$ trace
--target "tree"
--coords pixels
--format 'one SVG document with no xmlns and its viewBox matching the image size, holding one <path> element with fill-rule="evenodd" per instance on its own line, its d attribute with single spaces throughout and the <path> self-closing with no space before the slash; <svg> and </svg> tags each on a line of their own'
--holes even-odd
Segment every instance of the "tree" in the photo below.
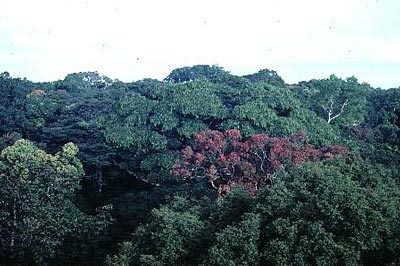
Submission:
<svg viewBox="0 0 400 266">
<path fill-rule="evenodd" d="M 183 83 L 198 80 L 203 80 L 212 79 L 221 76 L 230 75 L 220 67 L 216 65 L 211 66 L 207 65 L 197 65 L 192 67 L 188 67 L 178 68 L 173 71 L 163 80 L 167 82 L 179 83 Z"/>
<path fill-rule="evenodd" d="M 349 101 L 347 98 L 343 104 L 341 104 L 340 111 L 338 111 L 335 115 L 334 110 L 334 102 L 332 98 L 330 99 L 330 103 L 328 106 L 324 106 L 322 105 L 323 108 L 327 114 L 328 115 L 327 122 L 329 124 L 334 120 L 340 117 L 343 113 L 346 106 L 348 105 Z"/>
<path fill-rule="evenodd" d="M 253 82 L 265 82 L 272 85 L 279 87 L 284 87 L 285 85 L 285 83 L 283 79 L 279 76 L 277 72 L 273 70 L 271 71 L 267 69 L 263 69 L 258 72 L 254 74 L 244 76 L 244 78 L 248 79 Z"/>
<path fill-rule="evenodd" d="M 186 180 L 195 179 L 199 180 L 206 178 L 212 187 L 215 188 L 220 196 L 237 185 L 244 187 L 250 195 L 254 195 L 257 190 L 274 181 L 275 178 L 279 171 L 300 165 L 310 160 L 315 161 L 332 158 L 337 155 L 347 153 L 347 149 L 340 146 L 332 146 L 316 149 L 311 145 L 305 143 L 305 136 L 304 132 L 298 132 L 289 139 L 270 137 L 264 134 L 255 134 L 249 140 L 241 141 L 241 135 L 239 130 L 233 129 L 223 132 L 212 130 L 204 131 L 195 135 L 195 142 L 192 147 L 188 146 L 182 150 L 182 154 L 181 159 L 177 160 L 171 170 L 172 175 L 180 176 Z"/>
<path fill-rule="evenodd" d="M 370 110 L 367 117 L 366 121 L 368 126 L 374 130 L 377 141 L 382 142 L 386 142 L 395 145 L 399 146 L 400 126 L 400 89 L 391 89 L 389 90 L 377 90 L 370 94 L 369 100 L 370 104 Z"/>
<path fill-rule="evenodd" d="M 58 247 L 63 244 L 63 240 L 68 236 L 81 234 L 89 217 L 83 213 L 74 205 L 76 193 L 79 188 L 83 173 L 82 165 L 77 157 L 78 149 L 74 144 L 68 143 L 63 146 L 62 150 L 55 155 L 50 155 L 34 146 L 31 142 L 23 139 L 18 141 L 12 146 L 8 147 L 1 151 L 0 158 L 0 202 L 2 202 L 0 212 L 0 237 L 1 257 L 16 262 L 29 263 L 33 261 L 39 264 L 45 264 L 47 260 L 53 257 Z"/>
<path fill-rule="evenodd" d="M 101 75 L 96 71 L 92 72 L 82 72 L 70 74 L 65 77 L 63 81 L 57 81 L 59 87 L 62 87 L 68 91 L 74 91 L 94 89 L 105 89 L 114 83 L 114 81 L 108 77 Z"/>
<path fill-rule="evenodd" d="M 199 208 L 189 200 L 179 197 L 175 197 L 170 204 L 159 207 L 151 212 L 151 216 L 147 223 L 138 227 L 130 240 L 123 243 L 119 253 L 115 256 L 108 258 L 107 265 L 146 265 L 150 266 L 161 265 L 195 265 L 199 258 L 193 254 L 198 254 L 203 250 L 202 239 L 205 234 L 205 224 L 200 218 Z"/>
<path fill-rule="evenodd" d="M 399 238 L 398 223 L 400 192 L 394 180 L 396 174 L 357 158 L 336 158 L 329 161 L 306 164 L 293 170 L 282 180 L 277 181 L 275 185 L 264 189 L 255 197 L 257 207 L 252 211 L 261 215 L 260 251 L 263 255 L 261 261 L 263 265 L 390 265 L 398 259 L 399 245 Z"/>
<path fill-rule="evenodd" d="M 244 137 L 250 137 L 256 133 L 264 133 L 275 136 L 288 138 L 300 130 L 306 131 L 310 141 L 316 145 L 330 145 L 337 143 L 337 139 L 340 133 L 337 129 L 331 127 L 313 112 L 304 106 L 304 102 L 303 104 L 289 88 L 278 88 L 262 82 L 254 83 L 248 87 L 241 88 L 238 92 L 234 90 L 229 90 L 229 98 L 235 98 L 235 104 L 232 108 L 233 112 L 228 121 L 223 121 L 218 129 L 223 129 L 236 128 L 240 129 Z"/>
<path fill-rule="evenodd" d="M 9 133 L 14 131 L 20 133 L 21 133 L 21 125 L 26 121 L 23 110 L 24 108 L 24 102 L 27 95 L 35 89 L 35 84 L 25 79 L 13 78 L 7 72 L 3 72 L 5 73 L 0 74 L 0 111 L 1 115 L 0 124 L 0 134 Z"/>
<path fill-rule="evenodd" d="M 243 215 L 243 220 L 239 223 L 235 225 L 229 225 L 216 235 L 216 242 L 209 250 L 208 256 L 204 265 L 217 266 L 228 266 L 259 265 L 259 259 L 258 244 L 260 229 L 260 219 L 258 215 L 251 213 Z"/>
<path fill-rule="evenodd" d="M 332 74 L 329 78 L 318 80 L 314 79 L 308 82 L 302 82 L 297 85 L 299 86 L 294 86 L 294 91 L 300 99 L 308 105 L 308 107 L 324 119 L 329 124 L 333 124 L 346 127 L 359 124 L 363 122 L 367 114 L 367 94 L 371 91 L 371 87 L 365 83 L 359 84 L 355 77 L 350 77 L 345 80 L 343 80 Z"/>
</svg>

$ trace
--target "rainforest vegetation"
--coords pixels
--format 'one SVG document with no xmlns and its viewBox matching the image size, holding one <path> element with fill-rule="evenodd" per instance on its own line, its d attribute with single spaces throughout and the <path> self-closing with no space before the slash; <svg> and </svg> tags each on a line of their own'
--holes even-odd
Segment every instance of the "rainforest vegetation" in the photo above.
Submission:
<svg viewBox="0 0 400 266">
<path fill-rule="evenodd" d="M 288 84 L 274 71 L 265 69 L 251 75 L 236 76 L 218 66 L 198 65 L 175 69 L 164 80 L 146 79 L 129 83 L 111 79 L 96 72 L 73 73 L 56 82 L 33 82 L 23 78 L 16 78 L 5 72 L 0 75 L 0 265 L 6 265 L 222 265 L 400 265 L 400 87 L 385 90 L 361 83 L 354 77 L 343 79 L 336 76 Z"/>
</svg>

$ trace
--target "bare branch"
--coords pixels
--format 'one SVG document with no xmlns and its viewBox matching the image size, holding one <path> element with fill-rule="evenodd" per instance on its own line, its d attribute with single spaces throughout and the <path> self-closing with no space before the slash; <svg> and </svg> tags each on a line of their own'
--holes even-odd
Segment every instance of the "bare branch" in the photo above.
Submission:
<svg viewBox="0 0 400 266">
<path fill-rule="evenodd" d="M 267 159 L 266 153 L 264 149 L 261 149 L 262 153 L 262 156 L 260 155 L 256 152 L 251 152 L 259 158 L 260 162 L 260 169 L 264 172 L 265 172 L 264 168 L 264 164 L 266 157 Z"/>
<path fill-rule="evenodd" d="M 211 179 L 210 178 L 210 183 L 213 188 L 217 190 L 218 190 L 218 187 L 216 187 L 213 181 L 215 180 Z"/>
<path fill-rule="evenodd" d="M 326 106 L 321 105 L 323 109 L 327 112 L 328 116 L 327 122 L 328 124 L 334 120 L 335 119 L 339 117 L 344 112 L 344 108 L 348 105 L 349 100 L 347 98 L 346 100 L 342 105 L 340 111 L 340 112 L 335 115 L 333 115 L 333 106 L 334 104 L 333 99 L 330 99 L 330 104 L 329 108 L 325 107 Z"/>
</svg>

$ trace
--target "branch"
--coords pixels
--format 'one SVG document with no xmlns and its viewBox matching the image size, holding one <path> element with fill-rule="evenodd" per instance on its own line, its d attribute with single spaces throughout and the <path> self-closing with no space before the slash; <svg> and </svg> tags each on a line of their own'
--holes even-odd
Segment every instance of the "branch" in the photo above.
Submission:
<svg viewBox="0 0 400 266">
<path fill-rule="evenodd" d="M 12 252 L 14 252 L 15 242 L 16 238 L 17 222 L 17 216 L 16 203 L 16 199 L 14 199 L 13 202 L 13 215 L 12 226 L 10 242 L 10 247 Z"/>
<path fill-rule="evenodd" d="M 219 188 L 215 186 L 214 181 L 220 178 L 217 175 L 217 170 L 216 170 L 214 165 L 211 165 L 209 169 L 210 173 L 210 176 L 209 174 L 208 179 L 210 183 L 213 188 L 217 189 Z"/>
<path fill-rule="evenodd" d="M 343 103 L 341 107 L 340 112 L 333 116 L 333 105 L 334 103 L 332 99 L 330 99 L 330 104 L 329 108 L 325 107 L 326 106 L 321 105 L 324 110 L 328 113 L 328 118 L 327 122 L 328 124 L 334 120 L 335 119 L 339 117 L 344 111 L 345 105 L 346 107 L 349 101 L 348 99 Z"/>
<path fill-rule="evenodd" d="M 217 190 L 218 190 L 218 187 L 216 187 L 213 181 L 215 180 L 211 179 L 210 178 L 210 183 L 213 188 Z"/>
<path fill-rule="evenodd" d="M 333 120 L 339 117 L 343 112 L 345 107 L 348 103 L 348 99 L 346 99 L 346 101 L 342 104 L 340 112 L 332 117 L 329 117 L 328 123 L 329 123 Z"/>
<path fill-rule="evenodd" d="M 258 157 L 260 161 L 260 169 L 264 172 L 265 172 L 264 167 L 264 163 L 266 158 L 266 154 L 264 149 L 261 149 L 261 150 L 263 154 L 262 158 L 257 152 L 253 151 L 255 152 L 251 152 Z"/>
</svg>

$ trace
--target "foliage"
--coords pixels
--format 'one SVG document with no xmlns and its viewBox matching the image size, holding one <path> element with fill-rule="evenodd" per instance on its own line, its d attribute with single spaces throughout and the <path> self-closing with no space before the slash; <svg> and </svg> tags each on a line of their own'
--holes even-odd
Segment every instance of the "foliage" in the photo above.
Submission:
<svg viewBox="0 0 400 266">
<path fill-rule="evenodd" d="M 333 76 L 288 85 L 275 71 L 266 69 L 246 76 L 233 75 L 219 66 L 199 65 L 175 69 L 162 81 L 148 79 L 127 83 L 111 79 L 96 72 L 73 73 L 56 82 L 32 82 L 26 79 L 12 78 L 8 72 L 0 73 L 0 148 L 4 154 L 16 154 L 19 159 L 11 162 L 1 157 L 0 227 L 1 264 L 91 265 L 103 265 L 107 253 L 113 265 L 189 265 L 342 264 L 375 265 L 398 264 L 400 226 L 398 220 L 398 196 L 400 152 L 399 141 L 399 89 L 384 90 L 372 88 L 353 77 L 343 79 Z M 73 164 L 79 172 L 72 181 L 58 187 L 53 197 L 45 196 L 51 179 L 64 180 L 70 173 Z M 62 161 L 60 150 L 71 141 L 80 148 L 72 161 Z M 18 250 L 10 251 L 11 228 L 27 242 L 17 238 Z M 13 226 L 13 202 L 17 202 L 17 226 Z M 182 176 L 170 176 L 169 171 L 180 154 L 177 166 L 173 170 Z M 344 152 L 342 146 L 349 148 L 350 155 L 340 158 L 332 155 Z M 224 195 L 219 201 L 212 184 Z M 109 228 L 110 213 L 116 221 Z M 115 204 L 112 211 L 107 207 L 109 203 Z M 237 245 L 241 240 L 248 246 Z M 122 243 L 118 251 L 117 243 Z"/>
<path fill-rule="evenodd" d="M 68 91 L 86 90 L 95 89 L 104 89 L 113 84 L 114 81 L 108 77 L 101 75 L 96 71 L 92 72 L 83 72 L 75 73 L 67 75 L 63 81 L 59 82 L 59 86 Z"/>
<path fill-rule="evenodd" d="M 242 89 L 241 98 L 233 110 L 235 119 L 238 120 L 236 127 L 243 132 L 245 137 L 249 137 L 255 133 L 265 133 L 279 137 L 289 137 L 302 129 L 307 132 L 309 140 L 316 145 L 331 145 L 337 142 L 337 138 L 340 134 L 336 129 L 332 128 L 310 110 L 304 107 L 304 103 L 300 102 L 290 90 L 282 88 L 278 88 L 264 83 L 258 83 L 248 88 Z"/>
<path fill-rule="evenodd" d="M 239 185 L 243 187 L 250 195 L 254 195 L 257 190 L 274 181 L 278 171 L 283 170 L 300 165 L 309 160 L 314 161 L 333 158 L 334 156 L 347 153 L 347 149 L 340 146 L 332 146 L 316 149 L 311 145 L 305 143 L 305 136 L 304 132 L 299 132 L 288 139 L 272 137 L 264 134 L 255 134 L 249 140 L 243 141 L 239 130 L 232 129 L 224 132 L 208 130 L 196 134 L 193 147 L 188 146 L 182 150 L 182 154 L 181 159 L 177 160 L 171 170 L 171 174 L 187 179 L 201 179 L 206 178 L 213 188 L 218 190 L 219 197 L 224 193 L 231 190 L 234 186 Z"/>
<path fill-rule="evenodd" d="M 400 209 L 400 191 L 395 184 L 398 171 L 381 167 L 374 167 L 368 162 L 356 157 L 337 157 L 332 160 L 313 163 L 309 162 L 287 172 L 285 177 L 276 181 L 273 185 L 262 188 L 255 197 L 250 197 L 245 191 L 238 187 L 229 192 L 222 200 L 209 204 L 192 199 L 175 198 L 169 203 L 157 209 L 144 226 L 140 226 L 131 239 L 123 244 L 116 256 L 109 258 L 109 265 L 177 265 L 345 265 L 389 265 L 396 262 L 400 250 L 398 217 Z M 182 254 L 181 244 L 185 241 L 185 257 L 192 260 L 177 259 L 178 254 Z M 188 233 L 197 228 L 194 224 L 201 225 L 199 235 Z M 169 252 L 167 257 L 163 257 L 167 248 Z M 187 224 L 192 224 L 188 232 Z M 180 224 L 179 228 L 173 224 Z"/>
<path fill-rule="evenodd" d="M 301 99 L 308 104 L 308 107 L 329 123 L 335 124 L 339 126 L 349 126 L 355 124 L 359 124 L 363 122 L 367 113 L 367 95 L 372 88 L 366 83 L 359 84 L 357 79 L 354 77 L 350 77 L 345 80 L 341 79 L 332 74 L 329 78 L 320 80 L 314 79 L 308 82 L 303 82 L 298 86 L 294 90 Z"/>
<path fill-rule="evenodd" d="M 284 80 L 280 77 L 276 71 L 271 71 L 267 69 L 264 69 L 254 74 L 244 76 L 244 78 L 246 78 L 252 81 L 253 82 L 265 82 L 272 85 L 279 87 L 283 87 L 286 85 L 285 84 Z"/>
<path fill-rule="evenodd" d="M 0 133 L 2 134 L 10 132 L 18 132 L 20 125 L 19 123 L 23 123 L 25 121 L 25 116 L 23 110 L 23 103 L 27 96 L 31 91 L 35 89 L 35 84 L 25 79 L 12 78 L 8 72 L 0 73 L 0 112 L 2 116 L 0 120 Z"/>
<path fill-rule="evenodd" d="M 61 151 L 55 155 L 48 154 L 34 146 L 31 142 L 22 139 L 17 141 L 14 145 L 4 149 L 1 153 L 0 158 L 0 201 L 2 201 L 0 227 L 2 257 L 17 261 L 32 260 L 39 264 L 43 264 L 48 259 L 54 256 L 56 250 L 67 236 L 78 234 L 84 230 L 83 225 L 89 218 L 74 205 L 75 194 L 79 188 L 83 173 L 82 165 L 76 156 L 78 152 L 77 147 L 71 143 L 64 145 Z"/>
<path fill-rule="evenodd" d="M 371 103 L 371 109 L 367 118 L 367 123 L 370 128 L 374 129 L 375 136 L 377 141 L 381 143 L 383 142 L 388 143 L 392 145 L 399 145 L 400 128 L 400 91 L 397 89 L 392 89 L 384 91 L 382 90 L 376 91 L 370 95 L 369 100 Z"/>
<path fill-rule="evenodd" d="M 236 225 L 229 225 L 216 235 L 216 243 L 211 247 L 206 261 L 203 265 L 218 265 L 223 266 L 227 265 L 231 266 L 248 265 L 259 265 L 259 260 L 258 243 L 259 235 L 260 219 L 258 215 L 250 213 L 243 215 L 243 220 Z"/>
<path fill-rule="evenodd" d="M 172 71 L 164 80 L 165 82 L 182 83 L 197 80 L 204 80 L 216 78 L 215 77 L 228 75 L 229 74 L 220 67 L 216 65 L 211 66 L 205 65 L 195 65 L 197 66 L 179 68 Z"/>
<path fill-rule="evenodd" d="M 393 179 L 386 177 L 390 173 L 375 169 L 361 160 L 343 161 L 343 159 L 336 159 L 327 163 L 307 164 L 303 167 L 295 169 L 284 181 L 278 181 L 274 187 L 268 187 L 258 194 L 256 212 L 261 214 L 262 220 L 261 248 L 263 252 L 262 259 L 263 264 L 282 265 L 303 265 L 307 264 L 340 265 L 359 265 L 360 263 L 370 265 L 383 265 L 396 260 L 396 255 L 399 251 L 397 246 L 392 244 L 398 241 L 398 224 L 397 219 L 399 211 L 399 190 L 393 186 Z"/>
<path fill-rule="evenodd" d="M 201 250 L 201 242 L 202 236 L 205 232 L 205 224 L 200 220 L 198 209 L 190 207 L 190 202 L 182 198 L 175 198 L 170 205 L 164 206 L 153 210 L 148 223 L 138 227 L 130 241 L 123 244 L 120 253 L 116 256 L 108 258 L 108 265 L 191 265 L 197 258 L 192 256 L 197 250 Z"/>
</svg>

